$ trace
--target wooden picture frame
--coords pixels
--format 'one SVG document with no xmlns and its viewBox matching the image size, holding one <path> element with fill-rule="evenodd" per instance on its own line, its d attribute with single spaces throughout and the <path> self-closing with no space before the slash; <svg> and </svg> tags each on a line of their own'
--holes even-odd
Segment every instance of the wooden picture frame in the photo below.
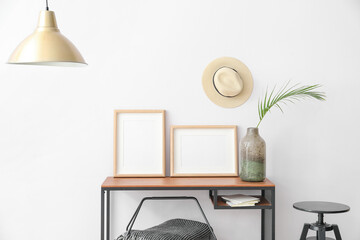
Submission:
<svg viewBox="0 0 360 240">
<path fill-rule="evenodd" d="M 215 125 L 199 126 L 193 125 L 191 126 L 171 126 L 170 159 L 170 168 L 171 176 L 175 177 L 204 176 L 239 176 L 239 169 L 237 133 L 237 125 Z"/>
<path fill-rule="evenodd" d="M 114 177 L 165 177 L 166 152 L 165 147 L 165 110 L 114 110 Z"/>
</svg>

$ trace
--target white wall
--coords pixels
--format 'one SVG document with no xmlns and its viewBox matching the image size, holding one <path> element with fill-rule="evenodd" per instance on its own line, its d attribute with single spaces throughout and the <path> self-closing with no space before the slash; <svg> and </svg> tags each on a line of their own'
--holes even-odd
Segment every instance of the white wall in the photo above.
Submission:
<svg viewBox="0 0 360 240">
<path fill-rule="evenodd" d="M 175 0 L 89 1 L 52 0 L 49 7 L 56 13 L 60 30 L 74 42 L 89 63 L 87 68 L 64 68 L 0 65 L 0 239 L 100 239 L 100 185 L 106 176 L 112 175 L 113 109 L 167 109 L 167 127 L 173 124 L 238 124 L 241 137 L 245 134 L 246 128 L 257 123 L 257 101 L 267 87 L 291 80 L 305 84 L 321 83 L 328 96 L 327 102 L 305 102 L 285 107 L 285 115 L 275 110 L 267 116 L 260 127 L 260 132 L 267 143 L 267 176 L 277 185 L 276 234 L 278 240 L 299 239 L 302 223 L 316 220 L 315 215 L 297 211 L 291 207 L 294 202 L 304 200 L 324 200 L 346 203 L 352 207 L 350 213 L 327 216 L 326 221 L 339 224 L 344 240 L 359 240 L 360 212 L 358 186 L 360 165 L 358 140 L 360 132 L 359 124 L 360 50 L 360 2 L 356 0 L 216 0 Z M 221 56 L 231 56 L 242 60 L 252 70 L 255 85 L 253 94 L 245 105 L 234 109 L 223 109 L 213 104 L 205 95 L 201 86 L 202 71 L 210 61 Z M 35 28 L 38 12 L 44 8 L 42 1 L 0 0 L 0 62 L 5 62 L 18 43 Z M 258 211 L 213 211 L 206 192 L 166 192 L 166 194 L 193 195 L 199 198 L 220 240 L 247 239 L 260 239 L 260 215 Z M 147 204 L 138 227 L 150 226 L 167 218 L 181 216 L 200 219 L 193 205 Z M 113 237 L 122 232 L 141 196 L 160 194 L 155 192 L 138 193 L 127 192 L 115 195 L 114 200 L 121 202 L 114 209 Z"/>
</svg>

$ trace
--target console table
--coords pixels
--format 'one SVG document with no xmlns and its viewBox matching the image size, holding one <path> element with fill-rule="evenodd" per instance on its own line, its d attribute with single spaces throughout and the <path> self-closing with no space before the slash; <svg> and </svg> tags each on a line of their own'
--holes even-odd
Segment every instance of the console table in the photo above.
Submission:
<svg viewBox="0 0 360 240">
<path fill-rule="evenodd" d="M 209 192 L 209 196 L 214 206 L 214 209 L 229 209 L 233 210 L 250 209 L 256 209 L 261 210 L 261 240 L 275 240 L 275 186 L 271 181 L 267 179 L 263 182 L 244 182 L 238 177 L 201 177 L 197 178 L 193 177 L 179 178 L 172 178 L 168 177 L 162 178 L 121 178 L 107 177 L 101 187 L 101 240 L 110 240 L 110 225 L 111 203 L 111 191 L 134 191 L 157 190 L 205 190 Z M 260 194 L 255 196 L 260 197 L 260 202 L 254 206 L 240 207 L 231 207 L 221 200 L 221 197 L 217 195 L 219 190 L 259 190 Z M 219 240 L 221 239 L 221 236 L 217 236 Z"/>
</svg>

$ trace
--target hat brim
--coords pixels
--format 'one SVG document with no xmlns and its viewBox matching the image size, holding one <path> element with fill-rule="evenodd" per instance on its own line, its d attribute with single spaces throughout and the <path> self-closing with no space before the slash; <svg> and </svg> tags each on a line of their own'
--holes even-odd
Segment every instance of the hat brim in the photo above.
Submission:
<svg viewBox="0 0 360 240">
<path fill-rule="evenodd" d="M 202 82 L 203 88 L 206 94 L 211 101 L 219 106 L 227 108 L 232 108 L 237 107 L 241 105 L 247 101 L 251 95 L 253 88 L 253 79 L 250 71 L 246 65 L 239 60 L 235 58 L 227 57 L 223 57 L 216 59 L 207 65 L 203 73 Z M 233 97 L 227 97 L 220 94 L 216 89 L 213 82 L 214 75 L 221 67 L 226 67 L 231 68 L 237 71 L 243 81 L 243 88 L 241 92 L 237 95 Z"/>
</svg>

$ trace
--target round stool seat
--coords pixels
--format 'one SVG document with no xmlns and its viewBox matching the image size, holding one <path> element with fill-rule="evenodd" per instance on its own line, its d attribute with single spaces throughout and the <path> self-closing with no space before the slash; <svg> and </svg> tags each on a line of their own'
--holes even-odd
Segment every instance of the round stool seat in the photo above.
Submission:
<svg viewBox="0 0 360 240">
<path fill-rule="evenodd" d="M 301 202 L 298 202 L 293 204 L 293 208 L 303 211 L 315 213 L 331 214 L 348 212 L 350 209 L 350 207 L 344 204 L 336 203 L 332 202 L 314 201 L 305 201 Z"/>
<path fill-rule="evenodd" d="M 344 213 L 349 211 L 350 207 L 346 205 L 338 203 L 331 202 L 315 201 L 305 201 L 303 202 L 298 202 L 293 204 L 293 207 L 298 210 L 313 213 L 317 213 L 318 217 L 318 221 L 314 223 L 305 223 L 301 235 L 300 240 L 334 240 L 334 239 L 326 237 L 326 231 L 334 231 L 334 234 L 337 240 L 342 240 L 340 233 L 339 228 L 337 224 L 329 224 L 324 221 L 324 214 Z M 307 237 L 308 230 L 316 231 L 316 237 Z"/>
</svg>

